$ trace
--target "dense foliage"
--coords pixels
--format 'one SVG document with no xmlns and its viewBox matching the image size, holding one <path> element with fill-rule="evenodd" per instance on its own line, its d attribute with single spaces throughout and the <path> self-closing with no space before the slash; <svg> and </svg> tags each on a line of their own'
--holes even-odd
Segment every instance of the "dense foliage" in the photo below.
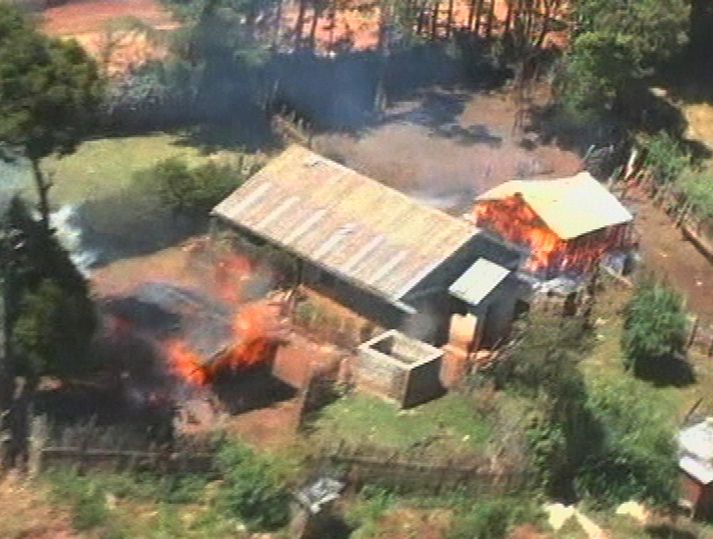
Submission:
<svg viewBox="0 0 713 539">
<path fill-rule="evenodd" d="M 155 167 L 138 173 L 134 180 L 138 189 L 155 198 L 159 208 L 177 214 L 181 214 L 193 217 L 205 217 L 212 208 L 240 185 L 250 172 L 228 165 L 223 165 L 212 162 L 192 168 L 183 160 L 176 158 L 160 161 Z"/>
<path fill-rule="evenodd" d="M 683 354 L 687 330 L 686 313 L 682 296 L 663 284 L 647 278 L 639 286 L 626 311 L 622 347 L 624 351 L 626 366 L 637 374 L 665 381 L 672 371 L 671 365 L 678 365 Z"/>
<path fill-rule="evenodd" d="M 8 292 L 4 298 L 7 316 L 8 332 L 12 353 L 12 370 L 18 375 L 25 375 L 32 381 L 45 374 L 68 376 L 84 372 L 90 365 L 88 348 L 96 326 L 96 315 L 87 284 L 77 271 L 66 253 L 51 234 L 31 217 L 22 202 L 15 199 L 9 210 L 4 229 L 12 232 L 19 238 L 11 252 L 4 254 L 7 259 L 4 276 L 8 285 Z"/>
<path fill-rule="evenodd" d="M 575 319 L 565 320 L 535 314 L 528 323 L 514 348 L 501 363 L 495 378 L 506 390 L 515 391 L 531 399 L 532 406 L 527 433 L 531 466 L 542 490 L 546 495 L 568 499 L 585 497 L 596 504 L 608 505 L 634 498 L 667 505 L 675 494 L 675 464 L 672 429 L 664 420 L 652 420 L 649 404 L 635 401 L 640 398 L 624 385 L 613 387 L 603 386 L 587 387 L 577 364 L 588 348 L 589 337 L 586 327 Z"/>
<path fill-rule="evenodd" d="M 505 539 L 516 525 L 537 521 L 540 515 L 535 502 L 531 499 L 501 497 L 499 498 L 481 500 L 475 503 L 457 517 L 448 535 L 449 539 Z"/>
<path fill-rule="evenodd" d="M 655 396 L 644 397 L 639 393 L 632 390 L 628 380 L 624 379 L 615 382 L 609 381 L 593 384 L 589 391 L 588 408 L 601 426 L 601 441 L 591 440 L 590 444 L 597 449 L 584 462 L 576 479 L 576 486 L 578 494 L 603 505 L 614 505 L 630 499 L 642 500 L 657 505 L 664 506 L 675 502 L 677 495 L 677 481 L 676 450 L 673 433 L 675 427 L 658 411 L 659 407 L 649 400 Z"/>
<path fill-rule="evenodd" d="M 641 78 L 681 49 L 687 40 L 686 33 L 689 21 L 689 7 L 685 0 L 636 0 L 624 3 L 617 0 L 579 0 L 574 3 L 574 17 L 576 30 L 571 48 L 565 59 L 565 67 L 560 84 L 560 96 L 564 104 L 581 112 L 601 113 L 621 106 L 627 95 L 635 96 L 640 89 L 638 82 Z"/>
<path fill-rule="evenodd" d="M 646 153 L 645 164 L 652 173 L 656 182 L 663 184 L 676 181 L 691 162 L 680 143 L 668 133 L 662 131 L 644 140 L 642 145 L 643 149 Z"/>
<path fill-rule="evenodd" d="M 225 509 L 238 517 L 250 530 L 276 529 L 286 524 L 289 514 L 288 507 L 290 498 L 279 477 L 266 459 L 257 455 L 246 446 L 236 443 L 225 443 L 218 456 L 218 463 L 224 479 L 224 486 L 220 496 L 220 503 Z"/>
</svg>

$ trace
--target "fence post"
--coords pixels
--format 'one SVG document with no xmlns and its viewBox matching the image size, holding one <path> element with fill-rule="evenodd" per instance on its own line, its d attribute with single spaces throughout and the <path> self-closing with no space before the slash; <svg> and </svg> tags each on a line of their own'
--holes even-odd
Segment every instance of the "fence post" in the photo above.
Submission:
<svg viewBox="0 0 713 539">
<path fill-rule="evenodd" d="M 42 471 L 43 464 L 42 462 L 43 452 L 48 436 L 48 429 L 46 415 L 32 417 L 29 444 L 28 472 L 31 477 L 36 475 Z"/>
<path fill-rule="evenodd" d="M 689 335 L 687 342 L 686 348 L 689 350 L 693 343 L 694 343 L 698 328 L 699 322 L 699 318 L 697 315 L 694 319 Z"/>
<path fill-rule="evenodd" d="M 711 339 L 710 343 L 708 347 L 707 353 L 707 357 L 709 358 L 713 357 L 713 335 L 711 335 Z"/>
</svg>

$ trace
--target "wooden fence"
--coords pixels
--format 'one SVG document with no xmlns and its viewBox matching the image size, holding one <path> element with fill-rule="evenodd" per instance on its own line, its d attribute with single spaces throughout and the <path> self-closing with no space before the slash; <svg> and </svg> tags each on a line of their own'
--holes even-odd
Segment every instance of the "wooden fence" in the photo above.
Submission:
<svg viewBox="0 0 713 539">
<path fill-rule="evenodd" d="M 465 491 L 472 495 L 495 495 L 521 490 L 528 485 L 528 477 L 521 471 L 494 465 L 482 459 L 474 457 L 436 457 L 420 451 L 394 451 L 368 446 L 348 447 L 342 444 L 322 451 L 319 466 L 345 477 L 348 484 L 356 488 L 366 484 L 379 485 L 401 492 L 424 492 L 436 495 L 456 491 Z"/>
<path fill-rule="evenodd" d="M 55 466 L 72 466 L 82 470 L 99 468 L 103 470 L 115 472 L 128 471 L 152 471 L 160 473 L 209 473 L 214 471 L 214 456 L 217 445 L 214 441 L 201 439 L 179 439 L 161 444 L 152 441 L 150 437 L 136 435 L 115 426 L 97 426 L 93 420 L 83 424 L 66 426 L 49 424 L 45 416 L 39 416 L 32 419 L 29 446 L 29 471 L 34 474 Z"/>
</svg>

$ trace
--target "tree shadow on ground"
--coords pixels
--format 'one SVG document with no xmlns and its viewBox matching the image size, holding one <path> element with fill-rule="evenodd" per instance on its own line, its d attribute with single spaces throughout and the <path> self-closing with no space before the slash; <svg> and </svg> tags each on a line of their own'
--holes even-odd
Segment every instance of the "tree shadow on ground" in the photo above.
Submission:
<svg viewBox="0 0 713 539">
<path fill-rule="evenodd" d="M 77 208 L 72 218 L 73 233 L 75 237 L 72 256 L 87 260 L 90 268 L 101 267 L 119 259 L 148 254 L 178 244 L 193 235 L 205 232 L 208 226 L 207 221 L 177 215 L 161 209 L 152 198 L 141 193 L 135 188 L 130 188 L 104 198 L 88 200 Z"/>
<path fill-rule="evenodd" d="M 616 146 L 628 145 L 632 133 L 654 134 L 663 131 L 669 132 L 681 140 L 691 156 L 696 160 L 711 158 L 711 152 L 706 146 L 695 140 L 687 140 L 685 136 L 688 126 L 688 122 L 680 107 L 664 94 L 641 84 L 641 88 L 623 101 L 617 111 L 588 116 L 583 113 L 577 116 L 556 104 L 533 107 L 530 111 L 530 122 L 524 131 L 535 133 L 542 143 L 553 143 L 562 149 L 575 151 L 582 155 L 592 146 L 600 147 L 612 144 Z"/>
<path fill-rule="evenodd" d="M 635 376 L 640 379 L 651 383 L 657 387 L 667 387 L 671 386 L 680 388 L 689 386 L 695 383 L 696 379 L 695 372 L 692 366 L 685 358 L 675 357 L 663 358 L 655 362 L 647 363 L 638 363 L 634 369 Z"/>
<path fill-rule="evenodd" d="M 668 524 L 659 524 L 651 526 L 647 526 L 645 531 L 648 536 L 653 539 L 699 539 L 700 535 L 691 531 L 678 528 Z"/>
</svg>

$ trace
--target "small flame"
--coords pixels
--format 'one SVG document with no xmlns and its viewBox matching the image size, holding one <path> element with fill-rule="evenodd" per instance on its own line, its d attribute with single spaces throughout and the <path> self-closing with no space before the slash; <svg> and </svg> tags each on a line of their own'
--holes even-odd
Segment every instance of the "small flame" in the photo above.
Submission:
<svg viewBox="0 0 713 539">
<path fill-rule="evenodd" d="M 219 296 L 225 301 L 231 304 L 239 303 L 243 297 L 243 287 L 247 281 L 251 278 L 254 270 L 252 262 L 246 257 L 235 254 L 223 254 L 215 265 L 214 278 L 218 291 Z"/>
</svg>

